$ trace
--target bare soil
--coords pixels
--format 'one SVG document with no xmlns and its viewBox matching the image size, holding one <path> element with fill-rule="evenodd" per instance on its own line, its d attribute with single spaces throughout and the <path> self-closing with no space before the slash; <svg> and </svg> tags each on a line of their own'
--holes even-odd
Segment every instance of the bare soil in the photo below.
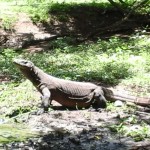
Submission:
<svg viewBox="0 0 150 150">
<path fill-rule="evenodd" d="M 128 38 L 130 34 L 131 34 L 137 29 L 143 29 L 144 26 L 148 26 L 150 23 L 149 14 L 132 14 L 129 19 L 115 26 L 113 25 L 121 21 L 125 16 L 117 10 L 112 8 L 106 9 L 100 9 L 96 7 L 86 6 L 81 5 L 73 7 L 65 11 L 61 10 L 54 10 L 50 12 L 50 18 L 49 22 L 38 23 L 34 23 L 28 15 L 24 13 L 18 13 L 17 15 L 18 21 L 13 24 L 12 29 L 6 30 L 0 29 L 0 48 L 7 47 L 18 49 L 23 48 L 27 48 L 31 52 L 44 50 L 50 49 L 48 42 L 59 37 L 63 37 L 65 36 L 74 37 L 77 44 L 80 42 L 85 41 L 84 39 L 92 40 L 96 40 L 98 38 L 107 39 L 114 35 L 119 36 L 123 38 Z"/>
<path fill-rule="evenodd" d="M 132 137 L 126 137 L 121 134 L 122 133 L 118 134 L 115 130 L 115 128 L 109 128 L 113 125 L 119 124 L 121 119 L 124 119 L 134 114 L 135 114 L 140 123 L 142 121 L 147 121 L 150 119 L 150 115 L 145 115 L 145 113 L 142 113 L 137 110 L 132 111 L 130 110 L 124 110 L 120 107 L 117 111 L 110 110 L 112 111 L 102 109 L 101 111 L 97 112 L 90 109 L 82 110 L 67 110 L 61 106 L 54 102 L 53 110 L 47 113 L 40 115 L 29 115 L 26 119 L 22 118 L 24 121 L 33 131 L 40 132 L 41 136 L 36 138 L 32 138 L 27 141 L 23 142 L 14 142 L 7 145 L 8 148 L 17 149 L 21 148 L 27 150 L 31 149 L 40 150 L 51 150 L 49 149 L 56 150 L 60 149 L 63 150 L 79 150 L 77 149 L 86 150 L 116 150 L 114 149 L 121 150 L 148 150 L 150 147 L 150 141 L 147 139 L 139 142 L 135 142 Z M 130 130 L 130 123 L 129 128 Z M 128 122 L 125 123 L 128 124 Z"/>
<path fill-rule="evenodd" d="M 82 110 L 67 110 L 59 106 L 60 107 L 55 107 L 55 109 L 47 113 L 38 116 L 36 115 L 30 115 L 23 121 L 35 131 L 41 132 L 41 137 L 33 138 L 21 143 L 15 142 L 8 144 L 2 146 L 2 149 L 18 149 L 27 150 L 31 149 L 40 150 L 80 150 L 78 149 L 85 150 L 129 150 L 146 150 L 150 149 L 150 141 L 145 140 L 140 142 L 135 142 L 131 137 L 125 137 L 121 134 L 117 134 L 116 131 L 112 131 L 110 128 L 111 125 L 119 124 L 120 119 L 122 119 L 131 116 L 132 114 L 136 115 L 139 122 L 143 120 L 149 123 L 150 115 L 144 112 L 140 113 L 138 109 L 133 111 L 129 110 L 123 110 L 121 106 L 119 110 L 115 111 L 110 110 L 110 111 L 102 109 L 100 112 L 92 111 L 90 109 Z M 29 17 L 25 14 L 20 14 L 18 22 L 14 26 L 15 32 L 11 33 L 10 37 L 8 37 L 8 33 L 1 31 L 1 39 L 3 39 L 2 45 L 5 47 L 14 47 L 19 48 L 26 47 L 26 50 L 33 53 L 50 49 L 48 42 L 46 40 L 50 39 L 53 35 L 60 36 L 70 35 L 79 38 L 84 38 L 93 31 L 98 28 L 102 28 L 106 26 L 110 25 L 122 18 L 122 15 L 116 11 L 112 13 L 112 10 L 107 11 L 101 10 L 90 10 L 90 8 L 86 8 L 82 13 L 79 9 L 70 11 L 65 14 L 66 18 L 66 21 L 60 17 L 60 13 L 52 12 L 55 18 L 48 23 L 40 24 L 34 24 Z M 127 37 L 130 33 L 143 24 L 146 24 L 141 20 L 138 21 L 133 19 L 120 26 L 117 31 L 113 29 L 111 32 L 107 31 L 98 37 L 108 38 L 113 35 L 116 34 L 123 37 Z M 8 81 L 8 77 L 0 76 L 0 81 Z M 95 13 L 93 18 L 91 13 L 86 13 L 90 11 Z M 18 41 L 20 41 L 20 45 L 15 45 Z"/>
</svg>

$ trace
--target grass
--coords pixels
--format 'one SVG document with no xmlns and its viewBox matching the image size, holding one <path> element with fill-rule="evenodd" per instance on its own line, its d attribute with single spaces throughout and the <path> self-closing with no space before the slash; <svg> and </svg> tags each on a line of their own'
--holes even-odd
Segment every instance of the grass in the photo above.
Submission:
<svg viewBox="0 0 150 150">
<path fill-rule="evenodd" d="M 52 47 L 49 51 L 45 52 L 31 54 L 23 50 L 17 51 L 10 49 L 2 49 L 0 52 L 0 66 L 1 70 L 0 75 L 7 77 L 11 80 L 5 83 L 5 82 L 0 83 L 0 101 L 1 105 L 0 108 L 4 116 L 12 117 L 36 109 L 40 99 L 31 83 L 25 79 L 11 61 L 15 58 L 24 58 L 32 61 L 39 67 L 50 74 L 54 76 L 66 79 L 81 81 L 100 82 L 111 85 L 121 84 L 125 86 L 129 86 L 139 87 L 144 90 L 143 96 L 148 94 L 150 86 L 150 51 L 149 53 L 150 45 L 149 35 L 146 34 L 148 27 L 140 31 L 137 31 L 127 39 L 124 39 L 114 36 L 107 40 L 100 39 L 96 42 L 77 45 L 72 44 L 73 39 L 69 37 L 59 38 L 49 43 L 50 47 Z M 2 20 L 2 27 L 8 30 L 11 29 L 13 24 L 18 18 L 12 19 L 11 15 L 12 15 L 20 11 L 29 13 L 34 22 L 41 21 L 47 21 L 51 18 L 49 13 L 57 11 L 62 12 L 58 19 L 65 20 L 68 18 L 64 14 L 71 9 L 77 7 L 87 7 L 92 6 L 100 8 L 111 7 L 105 0 L 104 3 L 100 3 L 88 0 L 85 5 L 84 1 L 65 1 L 65 3 L 57 2 L 44 1 L 41 3 L 36 4 L 35 1 L 29 0 L 31 1 L 19 1 L 17 6 L 4 7 L 0 6 L 0 12 Z M 137 141 L 142 140 L 146 137 L 150 136 L 149 126 L 142 122 L 137 130 L 132 130 L 128 131 L 128 126 L 125 124 L 128 120 L 130 126 L 138 124 L 137 120 L 132 115 L 110 129 L 116 129 L 117 133 L 118 133 L 133 137 Z M 115 108 L 110 103 L 107 109 L 113 112 Z M 8 137 L 0 138 L 0 141 L 7 142 Z M 7 14 L 7 10 L 11 10 L 13 12 L 10 16 Z M 8 129 L 0 126 L 0 131 L 8 130 Z M 129 109 L 126 106 L 123 110 Z M 3 135 L 7 135 L 4 131 Z M 14 130 L 14 132 L 20 132 L 15 130 Z M 21 5 L 21 3 L 26 5 Z"/>
<path fill-rule="evenodd" d="M 2 50 L 0 57 L 1 61 L 0 66 L 2 69 L 2 74 L 7 75 L 14 79 L 18 80 L 20 77 L 20 73 L 17 71 L 12 62 L 12 59 L 16 57 L 23 57 L 29 59 L 42 69 L 57 77 L 70 79 L 73 80 L 96 81 L 100 81 L 109 84 L 116 84 L 120 82 L 130 82 L 138 85 L 149 85 L 150 81 L 149 82 L 148 75 L 150 70 L 149 63 L 150 55 L 148 50 L 150 46 L 149 45 L 149 36 L 145 35 L 138 36 L 135 34 L 127 40 L 121 39 L 122 38 L 113 37 L 107 41 L 105 40 L 99 40 L 95 43 L 78 45 L 74 45 L 70 44 L 70 38 L 60 38 L 50 43 L 52 49 L 47 52 L 30 54 L 26 52 L 19 53 L 11 49 L 6 49 Z M 140 77 L 143 76 L 143 78 Z"/>
<path fill-rule="evenodd" d="M 149 64 L 150 57 L 149 46 L 150 48 L 149 39 L 149 35 L 145 35 L 143 31 L 133 35 L 128 39 L 124 39 L 116 37 L 113 37 L 108 40 L 100 40 L 100 39 L 96 42 L 87 44 L 75 45 L 71 44 L 71 39 L 67 37 L 63 38 L 60 38 L 49 43 L 51 46 L 53 48 L 46 52 L 36 53 L 31 54 L 23 50 L 17 51 L 10 49 L 3 49 L 0 54 L 0 61 L 1 75 L 9 76 L 11 80 L 7 83 L 4 82 L 0 83 L 0 102 L 1 104 L 0 109 L 3 114 L 2 118 L 11 117 L 15 117 L 16 115 L 31 111 L 37 109 L 37 105 L 40 101 L 39 97 L 35 91 L 35 89 L 31 83 L 25 79 L 13 64 L 12 61 L 15 58 L 23 58 L 28 59 L 32 61 L 39 67 L 50 74 L 60 78 L 83 81 L 100 82 L 107 84 L 118 84 L 139 86 L 147 89 L 146 93 L 148 92 L 150 85 L 149 73 L 150 71 L 150 62 Z M 133 114 L 124 118 L 119 118 L 119 122 L 117 124 L 113 123 L 108 128 L 113 132 L 122 136 L 130 137 L 136 141 L 141 141 L 150 137 L 150 133 L 149 126 L 147 123 L 141 121 L 134 115 L 136 108 L 130 108 L 126 105 L 120 108 L 114 107 L 113 103 L 109 103 L 107 109 L 110 113 L 118 112 L 118 114 L 123 111 L 127 114 Z M 23 129 L 21 133 L 18 128 L 11 130 L 13 126 L 0 126 L 0 130 L 3 136 L 1 136 L 0 141 L 2 143 L 8 143 L 11 141 L 21 141 L 34 136 L 27 133 L 29 132 Z M 21 136 L 18 136 L 18 133 L 21 134 Z"/>
<path fill-rule="evenodd" d="M 106 0 L 102 0 L 104 1 L 98 0 L 99 1 L 91 0 L 79 0 L 81 1 L 73 0 L 74 1 L 66 0 L 57 0 L 53 1 L 45 0 L 40 1 L 28 0 L 22 1 L 24 0 L 19 1 L 9 0 L 8 1 L 0 0 L 1 5 L 0 6 L 0 17 L 2 20 L 2 27 L 8 30 L 9 30 L 15 21 L 17 21 L 17 13 L 26 13 L 31 17 L 34 22 L 48 22 L 54 20 L 53 15 L 50 14 L 53 12 L 61 12 L 61 14 L 58 18 L 59 21 L 59 19 L 62 21 L 66 21 L 67 19 L 66 13 L 70 11 L 71 10 L 78 8 L 80 9 L 83 8 L 89 8 L 89 11 L 88 9 L 87 13 L 93 13 L 91 12 L 90 12 L 90 7 L 93 7 L 99 9 L 108 9 L 114 7 Z M 139 13 L 148 14 L 149 12 L 149 6 L 148 8 L 149 2 L 148 4 L 137 11 Z M 124 5 L 120 6 L 123 7 L 127 8 L 127 6 L 130 8 L 130 4 L 134 3 L 133 2 L 133 0 L 130 0 L 126 2 L 128 6 Z M 11 19 L 15 17 L 15 19 Z M 11 15 L 10 13 L 11 11 Z"/>
<path fill-rule="evenodd" d="M 120 123 L 111 125 L 107 127 L 112 131 L 112 132 L 120 134 L 121 138 L 123 135 L 127 137 L 132 137 L 134 140 L 136 142 L 144 140 L 146 138 L 148 139 L 150 136 L 150 130 L 149 125 L 143 122 L 144 121 L 139 122 L 136 116 L 132 115 L 129 117 L 125 117 L 127 118 L 120 119 Z"/>
<path fill-rule="evenodd" d="M 10 143 L 16 141 L 14 142 L 25 141 L 27 139 L 31 138 L 32 136 L 32 138 L 36 136 L 37 138 L 38 134 L 36 133 L 35 133 L 25 126 L 18 124 L 14 124 L 8 123 L 10 124 L 6 124 L 0 125 L 0 144 L 3 143 L 3 144 Z"/>
<path fill-rule="evenodd" d="M 120 137 L 124 136 L 126 137 L 130 137 L 136 142 L 141 141 L 147 139 L 149 139 L 150 135 L 150 128 L 149 124 L 144 121 L 139 117 L 141 116 L 135 115 L 136 109 L 137 111 L 137 107 L 138 106 L 134 105 L 129 106 L 125 104 L 124 103 L 122 107 L 114 107 L 114 104 L 112 103 L 108 103 L 107 112 L 110 112 L 114 114 L 117 114 L 116 119 L 117 120 L 116 123 L 109 124 L 107 127 L 109 128 L 111 132 L 115 133 L 120 135 Z M 125 116 L 123 115 L 122 114 L 123 111 L 125 114 Z"/>
<path fill-rule="evenodd" d="M 37 108 L 37 104 L 38 104 L 40 99 L 37 95 L 35 91 L 35 89 L 29 81 L 25 81 L 22 83 L 18 83 L 14 82 L 7 84 L 1 84 L 0 87 L 0 95 L 1 99 L 0 100 L 1 104 L 0 109 L 1 109 L 1 113 L 4 113 L 6 116 L 11 117 L 27 112 L 28 112 Z M 28 87 L 27 89 L 25 88 Z M 10 109 L 7 109 L 8 108 Z"/>
<path fill-rule="evenodd" d="M 50 12 L 57 11 L 64 12 L 64 14 L 60 16 L 62 17 L 60 18 L 64 18 L 65 14 L 65 10 L 67 12 L 73 8 L 80 7 L 86 7 L 95 6 L 101 8 L 108 7 L 110 6 L 107 0 L 96 2 L 93 0 L 82 0 L 78 1 L 74 0 L 75 1 L 65 0 L 67 1 L 59 0 L 52 1 L 46 0 L 38 1 L 28 0 L 22 1 L 24 0 L 19 1 L 9 0 L 8 1 L 0 0 L 0 12 L 1 16 L 0 17 L 2 20 L 2 27 L 6 29 L 10 29 L 14 22 L 15 21 L 17 21 L 17 13 L 26 13 L 31 17 L 34 22 L 46 22 L 50 21 L 51 17 Z M 14 20 L 11 19 L 14 18 L 14 15 L 16 19 Z M 10 13 L 11 11 L 11 15 Z M 65 18 L 66 20 L 66 17 Z"/>
<path fill-rule="evenodd" d="M 9 109 L 5 112 L 8 116 L 12 116 L 16 114 L 25 112 L 36 108 L 37 103 L 40 103 L 40 98 L 35 96 L 36 95 L 35 90 L 30 82 L 27 81 L 17 69 L 11 61 L 15 58 L 24 58 L 33 61 L 35 65 L 52 75 L 61 78 L 79 81 L 101 82 L 105 84 L 114 85 L 119 84 L 130 87 L 140 87 L 143 91 L 142 95 L 144 96 L 149 93 L 150 81 L 149 75 L 150 69 L 150 65 L 149 61 L 150 57 L 149 48 L 149 36 L 136 33 L 128 39 L 122 39 L 117 37 L 113 37 L 108 40 L 99 40 L 95 43 L 88 44 L 74 45 L 70 43 L 71 39 L 67 37 L 58 39 L 54 41 L 49 43 L 51 45 L 52 49 L 46 52 L 38 53 L 31 54 L 23 50 L 21 51 L 16 51 L 12 49 L 4 49 L 1 51 L 0 60 L 1 75 L 5 76 L 10 78 L 11 82 L 5 83 L 0 83 L 0 96 L 1 108 L 7 105 L 9 100 Z M 32 106 L 31 103 L 36 104 Z"/>
</svg>

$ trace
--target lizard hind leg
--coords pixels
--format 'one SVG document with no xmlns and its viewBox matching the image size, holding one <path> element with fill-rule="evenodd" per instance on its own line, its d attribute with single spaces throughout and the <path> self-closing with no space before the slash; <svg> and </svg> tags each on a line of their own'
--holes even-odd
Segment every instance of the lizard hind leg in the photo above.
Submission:
<svg viewBox="0 0 150 150">
<path fill-rule="evenodd" d="M 99 87 L 100 88 L 95 89 L 94 94 L 94 98 L 93 96 L 94 100 L 94 103 L 92 104 L 93 108 L 97 109 L 100 108 L 106 108 L 107 106 L 106 100 L 104 96 L 103 90 Z"/>
</svg>

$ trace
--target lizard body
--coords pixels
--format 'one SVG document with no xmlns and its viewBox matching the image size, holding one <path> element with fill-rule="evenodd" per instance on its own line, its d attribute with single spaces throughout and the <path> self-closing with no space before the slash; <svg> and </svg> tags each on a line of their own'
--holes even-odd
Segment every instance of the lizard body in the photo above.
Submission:
<svg viewBox="0 0 150 150">
<path fill-rule="evenodd" d="M 25 60 L 21 59 L 15 59 L 14 62 L 15 64 L 20 70 L 26 78 L 30 80 L 37 89 L 42 95 L 42 101 L 43 111 L 47 111 L 49 106 L 50 105 L 52 100 L 54 100 L 64 106 L 74 108 L 84 108 L 88 107 L 92 105 L 95 108 L 105 108 L 106 106 L 106 99 L 105 99 L 103 91 L 101 87 L 91 83 L 85 82 L 79 82 L 67 80 L 62 79 L 54 77 L 50 75 L 49 75 L 37 67 L 30 61 Z"/>
</svg>

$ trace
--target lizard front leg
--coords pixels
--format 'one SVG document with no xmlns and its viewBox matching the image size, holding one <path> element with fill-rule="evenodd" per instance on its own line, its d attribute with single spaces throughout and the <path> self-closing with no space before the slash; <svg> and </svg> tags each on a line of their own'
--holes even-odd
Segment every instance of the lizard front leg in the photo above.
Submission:
<svg viewBox="0 0 150 150">
<path fill-rule="evenodd" d="M 42 98 L 42 103 L 41 107 L 42 107 L 37 113 L 38 115 L 48 111 L 48 108 L 51 102 L 50 100 L 51 94 L 48 88 L 44 86 L 45 87 L 41 86 L 40 88 L 41 88 L 42 97 L 41 100 Z"/>
</svg>

